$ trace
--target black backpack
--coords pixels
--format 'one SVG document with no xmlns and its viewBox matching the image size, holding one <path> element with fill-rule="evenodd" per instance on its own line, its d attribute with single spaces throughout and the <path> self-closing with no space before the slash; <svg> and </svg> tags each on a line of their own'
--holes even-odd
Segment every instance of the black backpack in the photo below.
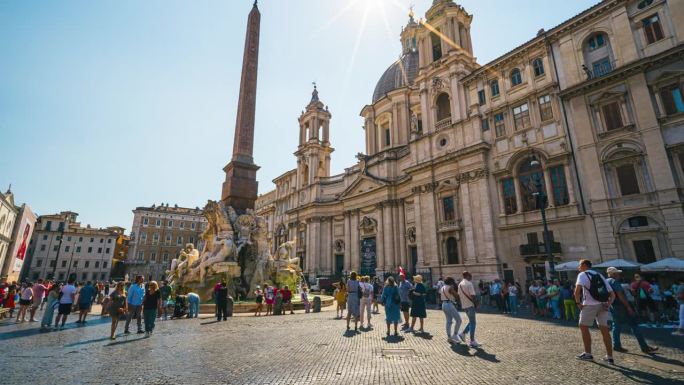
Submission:
<svg viewBox="0 0 684 385">
<path fill-rule="evenodd" d="M 609 292 L 605 280 L 599 273 L 593 274 L 586 272 L 584 273 L 590 278 L 590 283 L 589 292 L 594 299 L 600 302 L 607 302 L 609 298 Z"/>
</svg>

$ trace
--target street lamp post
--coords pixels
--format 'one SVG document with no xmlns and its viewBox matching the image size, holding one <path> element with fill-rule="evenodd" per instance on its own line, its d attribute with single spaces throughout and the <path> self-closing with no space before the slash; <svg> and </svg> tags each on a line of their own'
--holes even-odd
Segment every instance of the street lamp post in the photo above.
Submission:
<svg viewBox="0 0 684 385">
<path fill-rule="evenodd" d="M 551 243 L 546 216 L 546 204 L 548 200 L 548 197 L 544 190 L 542 185 L 543 169 L 540 175 L 536 173 L 533 174 L 535 183 L 536 191 L 533 195 L 536 195 L 537 203 L 541 213 L 543 228 L 543 238 L 546 257 L 549 264 L 549 274 L 552 280 L 554 279 L 556 274 L 554 261 L 551 248 Z M 533 154 L 530 161 L 530 165 L 533 167 L 541 166 L 541 163 Z"/>
</svg>

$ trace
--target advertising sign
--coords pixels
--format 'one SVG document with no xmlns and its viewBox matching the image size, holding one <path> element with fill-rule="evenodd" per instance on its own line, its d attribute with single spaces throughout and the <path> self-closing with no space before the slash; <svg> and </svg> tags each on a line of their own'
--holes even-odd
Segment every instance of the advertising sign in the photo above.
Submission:
<svg viewBox="0 0 684 385">
<path fill-rule="evenodd" d="M 377 263 L 376 256 L 376 238 L 365 238 L 361 240 L 361 249 L 360 274 L 365 275 L 374 276 L 376 272 Z"/>
</svg>

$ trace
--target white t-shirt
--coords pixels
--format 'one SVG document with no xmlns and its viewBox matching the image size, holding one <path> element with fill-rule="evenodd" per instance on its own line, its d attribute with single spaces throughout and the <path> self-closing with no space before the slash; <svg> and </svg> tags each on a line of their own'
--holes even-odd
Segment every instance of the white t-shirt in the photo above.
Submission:
<svg viewBox="0 0 684 385">
<path fill-rule="evenodd" d="M 464 293 L 468 295 L 471 298 L 475 298 L 475 292 L 473 284 L 469 280 L 464 279 L 459 283 L 458 288 L 459 297 L 460 299 L 462 308 L 465 309 L 472 307 L 474 307 L 474 304 Z"/>
<path fill-rule="evenodd" d="M 75 294 L 77 290 L 75 286 L 67 284 L 61 290 L 62 295 L 59 302 L 61 304 L 72 304 L 73 302 L 72 295 L 76 295 Z"/>
<path fill-rule="evenodd" d="M 582 305 L 596 305 L 600 304 L 602 303 L 595 299 L 591 296 L 589 289 L 591 285 L 591 279 L 587 273 L 592 274 L 599 274 L 595 271 L 591 270 L 587 270 L 578 274 L 576 285 L 581 286 L 583 291 L 583 298 Z M 611 286 L 606 280 L 603 276 L 599 275 L 604 281 L 604 283 L 608 292 L 612 292 L 613 291 Z"/>
</svg>

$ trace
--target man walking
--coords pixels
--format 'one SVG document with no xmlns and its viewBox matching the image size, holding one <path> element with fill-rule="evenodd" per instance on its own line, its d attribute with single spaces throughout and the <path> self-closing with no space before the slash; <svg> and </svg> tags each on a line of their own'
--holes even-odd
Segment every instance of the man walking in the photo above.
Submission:
<svg viewBox="0 0 684 385">
<path fill-rule="evenodd" d="M 616 295 L 616 299 L 613 303 L 611 312 L 613 317 L 612 330 L 613 350 L 620 352 L 627 352 L 627 349 L 623 348 L 620 340 L 620 336 L 622 328 L 627 327 L 631 328 L 633 334 L 638 342 L 642 352 L 649 354 L 656 352 L 659 348 L 648 346 L 642 334 L 636 318 L 636 314 L 627 300 L 625 296 L 620 275 L 622 271 L 610 266 L 607 270 L 608 279 L 607 280 Z"/>
<path fill-rule="evenodd" d="M 476 309 L 477 305 L 476 294 L 474 287 L 471 281 L 473 276 L 467 271 L 463 271 L 463 278 L 458 286 L 458 292 L 461 303 L 461 307 L 466 314 L 469 322 L 461 333 L 457 334 L 459 339 L 465 342 L 465 333 L 469 333 L 470 339 L 470 347 L 477 348 L 481 345 L 475 340 L 476 318 Z"/>
<path fill-rule="evenodd" d="M 215 293 L 216 302 L 217 310 L 217 321 L 221 321 L 222 318 L 225 322 L 227 319 L 228 290 L 225 281 L 222 281 L 218 289 Z"/>
<path fill-rule="evenodd" d="M 66 322 L 67 317 L 70 313 L 74 302 L 77 290 L 74 284 L 74 279 L 70 278 L 67 283 L 60 291 L 60 297 L 59 301 L 58 314 L 56 319 L 54 328 L 57 329 L 58 327 L 63 329 Z M 61 327 L 59 324 L 61 316 Z"/>
<path fill-rule="evenodd" d="M 142 275 L 138 275 L 135 280 L 135 284 L 131 285 L 128 291 L 127 299 L 128 307 L 128 311 L 126 319 L 124 334 L 130 334 L 129 328 L 132 318 L 137 318 L 137 334 L 143 334 L 144 332 L 142 328 L 142 304 L 145 291 L 144 285 L 143 283 L 144 279 Z"/>
<path fill-rule="evenodd" d="M 405 323 L 402 325 L 402 329 L 409 329 L 409 313 L 410 305 L 409 292 L 413 289 L 413 285 L 408 281 L 407 281 L 404 273 L 400 273 L 400 282 L 398 288 L 400 299 L 400 309 L 403 315 Z"/>
<path fill-rule="evenodd" d="M 498 311 L 502 313 L 506 310 L 503 303 L 502 292 L 502 287 L 501 282 L 498 278 L 493 281 L 490 287 L 490 293 L 496 304 Z"/>
<path fill-rule="evenodd" d="M 43 298 L 46 292 L 46 287 L 43 283 L 43 279 L 38 279 L 36 283 L 32 286 L 33 296 L 33 304 L 30 311 L 30 322 L 36 322 L 35 318 L 35 314 L 38 308 L 42 306 Z"/>
<path fill-rule="evenodd" d="M 86 317 L 91 308 L 93 302 L 97 295 L 97 291 L 90 281 L 88 281 L 85 286 L 81 288 L 78 299 L 79 319 L 75 323 L 86 323 Z"/>
<path fill-rule="evenodd" d="M 610 284 L 598 272 L 591 270 L 592 262 L 583 258 L 580 262 L 579 268 L 580 272 L 577 278 L 574 298 L 580 309 L 579 326 L 581 332 L 584 348 L 584 352 L 576 357 L 578 360 L 593 360 L 591 341 L 591 337 L 589 327 L 596 321 L 601 332 L 607 355 L 604 360 L 611 364 L 615 364 L 612 354 L 612 344 L 608 324 L 610 317 L 609 309 L 615 298 L 615 294 Z"/>
</svg>

